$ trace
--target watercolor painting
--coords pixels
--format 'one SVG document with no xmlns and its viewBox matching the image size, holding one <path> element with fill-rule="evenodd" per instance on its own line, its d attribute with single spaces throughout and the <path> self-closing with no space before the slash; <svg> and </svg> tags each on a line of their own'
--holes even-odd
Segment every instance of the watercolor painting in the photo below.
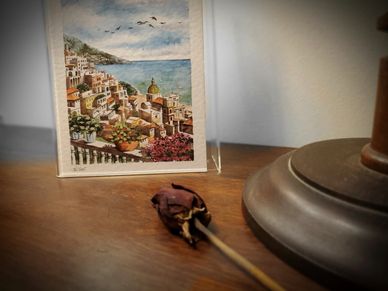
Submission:
<svg viewBox="0 0 388 291">
<path fill-rule="evenodd" d="M 192 104 L 192 69 L 190 35 L 189 0 L 120 0 L 104 1 L 82 0 L 61 0 L 63 19 L 66 95 L 71 161 L 72 165 L 90 165 L 169 162 L 194 161 L 195 157 L 194 147 L 195 133 Z"/>
</svg>

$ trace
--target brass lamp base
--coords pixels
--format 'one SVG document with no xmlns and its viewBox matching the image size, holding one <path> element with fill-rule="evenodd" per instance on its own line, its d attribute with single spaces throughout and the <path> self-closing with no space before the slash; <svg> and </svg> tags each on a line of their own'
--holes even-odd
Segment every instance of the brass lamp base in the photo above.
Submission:
<svg viewBox="0 0 388 291">
<path fill-rule="evenodd" d="M 360 162 L 360 151 L 370 139 L 341 139 L 320 142 L 308 145 L 281 157 L 268 167 L 256 173 L 248 179 L 243 195 L 243 212 L 248 224 L 259 238 L 272 250 L 292 265 L 330 287 L 356 287 L 378 289 L 388 289 L 388 175 L 368 168 Z"/>
</svg>

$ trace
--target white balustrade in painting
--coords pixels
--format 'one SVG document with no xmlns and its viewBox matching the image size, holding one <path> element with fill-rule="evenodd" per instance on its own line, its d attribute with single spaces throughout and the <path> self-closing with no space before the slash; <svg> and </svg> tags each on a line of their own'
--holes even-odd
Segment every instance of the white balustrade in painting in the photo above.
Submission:
<svg viewBox="0 0 388 291">
<path fill-rule="evenodd" d="M 92 149 L 76 145 L 71 145 L 71 163 L 74 165 L 81 165 L 104 164 L 124 163 L 135 162 L 143 162 L 140 157 L 134 156 L 130 154 L 124 153 L 113 153 L 106 151 L 103 149 Z"/>
</svg>

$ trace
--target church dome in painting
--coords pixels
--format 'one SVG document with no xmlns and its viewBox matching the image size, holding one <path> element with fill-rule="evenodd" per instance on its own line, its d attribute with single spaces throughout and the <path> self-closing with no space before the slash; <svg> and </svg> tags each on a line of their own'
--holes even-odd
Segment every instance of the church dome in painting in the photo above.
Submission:
<svg viewBox="0 0 388 291">
<path fill-rule="evenodd" d="M 156 84 L 154 78 L 152 78 L 151 83 L 152 84 L 148 87 L 148 91 L 146 91 L 150 94 L 160 94 L 160 90 L 159 88 Z"/>
</svg>

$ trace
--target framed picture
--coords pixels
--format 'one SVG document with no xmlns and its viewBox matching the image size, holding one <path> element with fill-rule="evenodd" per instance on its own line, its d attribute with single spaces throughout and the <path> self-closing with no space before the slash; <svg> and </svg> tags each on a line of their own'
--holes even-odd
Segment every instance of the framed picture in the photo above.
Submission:
<svg viewBox="0 0 388 291">
<path fill-rule="evenodd" d="M 202 2 L 197 0 L 120 0 L 104 1 L 82 0 L 50 0 L 45 3 L 47 29 L 57 131 L 58 157 L 58 177 L 141 174 L 206 171 L 205 107 L 202 20 Z"/>
</svg>

